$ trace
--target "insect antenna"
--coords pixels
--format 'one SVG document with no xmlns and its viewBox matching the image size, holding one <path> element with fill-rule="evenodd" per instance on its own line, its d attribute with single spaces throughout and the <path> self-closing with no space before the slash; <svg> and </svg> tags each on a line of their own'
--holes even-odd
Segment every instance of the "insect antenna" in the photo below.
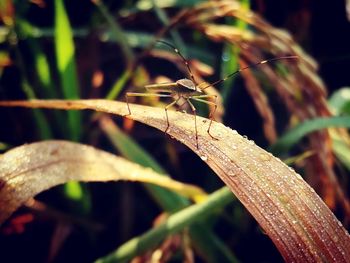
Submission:
<svg viewBox="0 0 350 263">
<path fill-rule="evenodd" d="M 259 62 L 240 68 L 234 72 L 228 75 L 222 79 L 216 81 L 208 85 L 203 88 L 200 89 L 203 90 L 211 86 L 214 86 L 221 83 L 225 81 L 231 77 L 239 73 L 244 70 L 248 69 L 249 68 L 253 68 L 266 63 L 271 63 L 269 62 L 285 59 L 297 59 L 300 57 L 296 56 L 283 56 L 274 58 L 271 59 L 263 60 Z"/>
<path fill-rule="evenodd" d="M 194 76 L 192 72 L 188 62 L 187 60 L 175 46 L 167 42 L 161 40 L 157 40 L 157 42 L 164 44 L 170 47 L 171 48 L 180 56 L 187 68 L 188 72 L 190 78 L 197 87 L 197 84 L 195 80 Z"/>
</svg>

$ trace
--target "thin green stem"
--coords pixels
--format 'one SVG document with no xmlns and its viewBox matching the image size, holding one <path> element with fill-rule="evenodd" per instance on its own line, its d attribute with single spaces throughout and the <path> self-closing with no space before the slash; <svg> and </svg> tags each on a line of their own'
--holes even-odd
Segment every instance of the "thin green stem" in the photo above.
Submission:
<svg viewBox="0 0 350 263">
<path fill-rule="evenodd" d="M 170 216 L 166 222 L 140 236 L 132 239 L 120 247 L 115 251 L 105 257 L 98 259 L 95 263 L 123 262 L 126 262 L 132 258 L 154 247 L 166 237 L 179 231 L 197 221 L 203 221 L 207 216 L 229 204 L 233 199 L 232 192 L 226 187 L 224 187 L 210 195 L 206 201 L 201 203 L 190 206 Z M 232 262 L 238 262 L 233 257 Z"/>
</svg>

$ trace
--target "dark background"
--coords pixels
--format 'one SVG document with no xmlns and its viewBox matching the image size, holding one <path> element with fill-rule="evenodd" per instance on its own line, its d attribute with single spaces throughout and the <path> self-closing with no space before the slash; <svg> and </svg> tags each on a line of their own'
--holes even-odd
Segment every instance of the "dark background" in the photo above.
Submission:
<svg viewBox="0 0 350 263">
<path fill-rule="evenodd" d="M 106 184 L 88 184 L 91 194 L 94 214 L 89 219 L 105 226 L 105 230 L 96 232 L 79 227 L 57 230 L 58 226 L 52 219 L 41 217 L 26 225 L 23 233 L 9 232 L 10 222 L 3 226 L 0 236 L 0 261 L 5 262 L 47 262 L 51 243 L 56 230 L 62 234 L 66 230 L 70 233 L 52 262 L 90 262 L 114 249 L 131 238 L 142 233 L 150 228 L 153 220 L 161 211 L 148 195 L 141 185 L 124 183 Z M 250 2 L 253 9 L 276 27 L 284 28 L 292 33 L 296 41 L 310 54 L 316 59 L 320 67 L 319 72 L 330 93 L 342 87 L 350 86 L 349 70 L 350 66 L 350 22 L 346 16 L 345 1 L 283 1 L 259 0 Z M 217 220 L 214 228 L 242 262 L 283 262 L 281 256 L 268 237 L 264 235 L 254 220 L 237 201 L 225 210 L 227 216 L 234 215 L 237 221 L 227 224 L 227 218 L 223 217 Z M 205 165 L 193 154 L 177 144 L 179 165 L 175 167 L 163 155 L 163 151 L 154 146 L 163 135 L 159 132 L 156 138 L 136 138 L 140 144 L 152 153 L 154 157 L 166 167 L 168 172 L 179 180 L 199 184 L 210 192 L 223 185 L 216 177 L 205 169 Z M 31 119 L 31 113 L 24 109 L 0 109 L 0 140 L 14 146 L 38 140 L 34 124 Z M 78 68 L 81 74 L 89 65 L 89 59 L 93 60 L 100 56 L 106 68 L 106 81 L 112 83 L 114 75 L 122 70 L 123 65 L 117 62 L 120 56 L 113 45 L 104 46 L 105 55 L 97 52 L 85 54 L 85 39 L 77 37 L 76 41 Z M 5 68 L 0 81 L 0 99 L 26 99 L 20 88 L 19 69 L 15 65 Z M 88 1 L 66 1 L 66 6 L 73 28 L 85 28 L 96 12 L 96 7 Z M 46 1 L 46 8 L 41 8 L 32 4 L 16 5 L 18 12 L 23 7 L 27 20 L 40 27 L 53 27 L 53 7 L 51 1 Z M 69 204 L 63 203 L 59 187 L 39 195 L 38 199 L 61 211 L 69 211 Z M 226 119 L 227 124 L 251 138 L 256 139 L 256 126 L 260 121 L 243 122 L 235 121 L 242 117 L 233 116 L 232 119 Z M 237 105 L 242 106 L 240 115 L 246 118 L 259 118 L 248 95 L 243 89 Z M 142 23 L 120 20 L 123 26 L 151 32 L 159 27 L 158 21 L 153 21 L 145 14 L 146 18 L 141 16 Z M 118 14 L 119 9 L 127 5 L 122 1 L 104 1 L 111 13 Z M 53 52 L 52 40 L 46 39 L 45 51 L 49 54 Z M 107 150 L 113 151 L 106 140 L 99 143 Z M 174 67 L 167 65 L 163 68 L 171 75 Z M 153 132 L 150 128 L 138 126 L 146 134 Z M 22 208 L 15 215 L 25 214 L 27 210 Z M 86 80 L 80 75 L 81 87 Z M 89 97 L 91 93 L 83 91 L 84 97 Z M 86 45 L 99 45 L 92 41 Z M 196 174 L 194 178 L 188 178 L 189 174 Z M 6 44 L 2 44 L 1 49 L 7 49 Z M 23 46 L 23 54 L 29 51 Z M 59 133 L 56 138 L 62 138 Z M 176 9 L 168 12 L 175 13 Z"/>
</svg>

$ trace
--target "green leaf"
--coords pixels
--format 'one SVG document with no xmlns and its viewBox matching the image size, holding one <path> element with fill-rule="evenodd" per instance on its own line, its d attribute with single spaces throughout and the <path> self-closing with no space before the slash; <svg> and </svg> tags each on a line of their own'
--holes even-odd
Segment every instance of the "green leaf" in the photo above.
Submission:
<svg viewBox="0 0 350 263">
<path fill-rule="evenodd" d="M 40 47 L 40 42 L 33 36 L 37 33 L 38 29 L 27 21 L 19 18 L 16 21 L 17 34 L 22 38 L 25 38 L 28 43 L 30 50 L 34 60 L 34 64 L 39 80 L 41 87 L 45 90 L 45 95 L 49 98 L 57 98 L 57 95 L 53 86 L 50 69 L 49 63 L 47 58 L 45 54 Z"/>
<path fill-rule="evenodd" d="M 61 88 L 65 99 L 79 99 L 79 88 L 76 65 L 75 58 L 75 48 L 72 31 L 67 13 L 66 12 L 63 0 L 55 0 L 55 46 L 57 66 L 61 83 Z M 74 141 L 79 141 L 81 134 L 81 125 L 82 127 L 81 113 L 77 111 L 70 111 L 67 113 L 69 134 L 70 139 Z M 84 196 L 76 206 L 84 213 L 88 213 L 90 201 L 86 194 Z M 72 192 L 69 188 L 72 186 L 68 184 L 64 186 L 64 193 L 69 193 L 65 196 L 71 200 L 75 200 L 70 194 Z M 86 192 L 81 184 L 73 183 L 75 191 Z"/>
<path fill-rule="evenodd" d="M 114 125 L 106 119 L 103 120 L 101 124 L 104 131 L 112 143 L 119 151 L 126 158 L 143 166 L 152 168 L 157 172 L 164 174 L 164 169 L 144 150 L 134 141 L 128 136 L 121 131 L 118 127 Z M 155 200 L 160 204 L 162 208 L 169 212 L 173 212 L 178 210 L 188 205 L 189 205 L 189 201 L 183 197 L 180 196 L 170 191 L 157 186 L 152 185 L 148 185 L 147 188 L 152 195 Z"/>
<path fill-rule="evenodd" d="M 233 46 L 230 44 L 225 44 L 224 47 L 221 66 L 221 78 L 223 78 L 239 69 L 239 54 L 240 50 L 238 46 Z M 235 77 L 231 77 L 225 81 L 222 85 L 221 89 L 221 93 L 224 105 L 228 105 L 230 96 L 232 92 L 233 86 L 235 81 Z M 239 19 L 232 21 L 232 18 L 227 18 L 229 24 L 231 24 L 236 27 L 243 30 L 247 28 L 248 24 L 244 21 Z M 244 0 L 240 3 L 246 10 L 250 10 L 250 0 Z"/>
<path fill-rule="evenodd" d="M 173 7 L 171 8 L 178 7 L 193 7 L 193 6 L 202 2 L 204 2 L 201 0 L 158 0 L 154 1 L 159 8 L 168 8 Z M 153 6 L 151 2 L 147 0 L 141 0 L 137 2 L 136 6 L 138 10 L 142 11 L 146 11 L 152 9 Z"/>
<path fill-rule="evenodd" d="M 199 223 L 191 225 L 189 229 L 190 235 L 193 241 L 194 246 L 198 252 L 207 262 L 212 263 L 218 262 L 225 263 L 232 263 L 239 262 L 234 253 L 227 244 L 223 243 L 223 241 L 214 233 L 212 229 L 208 228 L 206 224 L 197 224 Z M 222 199 L 220 202 L 215 208 L 218 209 L 229 203 L 233 201 L 233 196 L 228 194 L 222 193 L 221 197 Z M 223 188 L 210 195 L 208 202 L 211 202 L 211 197 L 219 193 L 219 191 L 225 191 Z M 230 202 L 227 201 L 230 200 Z"/>
<path fill-rule="evenodd" d="M 133 62 L 134 58 L 133 50 L 131 49 L 127 40 L 125 36 L 125 34 L 122 28 L 111 14 L 104 4 L 102 0 L 96 0 L 92 2 L 95 4 L 102 15 L 107 22 L 110 28 L 113 37 L 117 42 L 120 46 L 122 50 L 126 64 Z"/>
<path fill-rule="evenodd" d="M 122 28 L 110 13 L 109 11 L 103 3 L 102 0 L 97 0 L 93 2 L 97 7 L 100 12 L 108 24 L 110 29 L 112 38 L 117 42 L 122 50 L 122 52 L 126 66 L 126 69 L 121 76 L 121 77 L 116 80 L 106 98 L 111 100 L 117 98 L 121 91 L 124 86 L 133 74 L 131 67 L 135 59 L 133 51 L 128 42 L 125 34 Z"/>
<path fill-rule="evenodd" d="M 72 182 L 68 182 L 63 186 L 63 190 L 65 197 L 70 200 L 68 204 L 72 212 L 73 210 L 75 214 L 84 215 L 88 215 L 91 211 L 91 202 L 89 188 L 88 190 L 87 186 L 79 182 L 70 181 Z"/>
<path fill-rule="evenodd" d="M 160 20 L 164 27 L 168 26 L 170 22 L 170 21 L 166 13 L 163 9 L 159 7 L 157 1 L 155 0 L 151 0 L 153 7 L 153 9 L 158 19 L 159 20 Z M 172 27 L 171 27 L 169 31 L 169 32 L 171 36 L 174 41 L 175 46 L 180 50 L 181 50 L 184 56 L 188 55 L 187 54 L 186 52 L 184 43 L 178 31 Z"/>
<path fill-rule="evenodd" d="M 57 65 L 59 73 L 61 87 L 63 92 L 64 98 L 69 99 L 77 99 L 80 97 L 75 59 L 75 50 L 72 32 L 70 24 L 64 5 L 63 0 L 55 0 L 55 46 Z M 69 111 L 68 115 L 69 135 L 72 140 L 77 141 L 79 140 L 81 132 L 81 113 L 76 111 Z"/>
<path fill-rule="evenodd" d="M 12 147 L 8 144 L 4 142 L 1 142 L 0 140 L 0 151 L 4 151 L 9 149 L 10 148 Z"/>
<path fill-rule="evenodd" d="M 288 150 L 305 136 L 310 133 L 316 131 L 327 128 L 335 127 L 339 127 L 350 128 L 350 117 L 346 116 L 344 117 L 317 118 L 310 120 L 304 122 L 298 125 L 286 133 L 284 136 L 280 137 L 278 141 L 273 145 L 272 145 L 270 149 L 273 153 L 278 154 L 283 152 L 287 152 Z"/>
<path fill-rule="evenodd" d="M 205 220 L 208 215 L 212 214 L 212 211 L 229 203 L 233 200 L 232 194 L 228 188 L 224 187 L 210 195 L 206 201 L 186 208 L 170 216 L 167 221 L 138 237 L 134 238 L 127 242 L 110 254 L 105 257 L 98 259 L 95 263 L 127 262 L 134 257 L 143 253 L 150 249 L 150 247 L 154 247 L 160 243 L 166 236 L 176 233 L 195 222 L 200 218 L 201 220 Z M 238 262 L 229 252 L 225 255 L 220 255 L 219 258 L 212 258 L 212 260 L 208 260 L 208 262 L 215 262 L 214 259 L 217 262 Z M 207 243 L 207 247 L 209 254 L 213 255 L 213 246 L 208 246 L 211 243 Z M 207 234 L 206 228 L 202 228 L 203 232 L 209 237 L 211 236 Z M 202 234 L 201 236 L 204 241 L 205 239 Z"/>
<path fill-rule="evenodd" d="M 39 137 L 42 139 L 49 139 L 53 137 L 51 129 L 48 121 L 42 111 L 38 109 L 34 109 L 33 111 L 34 119 L 36 123 L 37 129 L 38 134 L 39 132 Z M 36 97 L 34 91 L 32 87 L 29 83 L 26 77 L 24 72 L 22 72 L 22 88 L 28 99 L 35 99 Z"/>
<path fill-rule="evenodd" d="M 334 153 L 335 153 L 337 157 L 346 168 L 350 171 L 350 148 L 348 144 L 344 143 L 344 141 L 340 139 L 334 138 L 332 139 Z"/>
<path fill-rule="evenodd" d="M 125 70 L 121 76 L 113 85 L 110 91 L 106 97 L 106 99 L 112 100 L 116 98 L 117 98 L 121 91 L 124 86 L 130 78 L 132 76 L 132 72 L 129 70 Z"/>
<path fill-rule="evenodd" d="M 328 102 L 332 109 L 336 115 L 345 114 L 350 115 L 350 87 L 345 87 L 343 88 L 342 88 L 333 93 L 331 97 L 329 98 Z"/>
<path fill-rule="evenodd" d="M 232 47 L 232 45 L 226 44 L 225 43 L 222 57 L 221 70 L 221 78 L 223 78 L 235 71 L 238 70 L 238 62 L 239 48 L 237 47 Z M 233 85 L 236 78 L 232 77 L 223 82 L 222 85 L 221 90 L 220 90 L 224 104 L 226 105 L 231 94 L 233 89 Z"/>
<path fill-rule="evenodd" d="M 193 45 L 186 43 L 186 52 L 183 52 L 183 48 L 181 48 L 181 43 L 179 47 L 177 43 L 174 39 L 174 43 L 176 46 L 189 59 L 194 58 L 198 59 L 209 65 L 213 65 L 215 62 L 216 56 L 207 52 L 203 46 Z M 154 35 L 147 33 L 139 31 L 125 31 L 125 35 L 127 38 L 130 45 L 135 48 L 147 48 L 154 40 Z M 163 45 L 156 45 L 155 48 L 163 50 L 169 50 L 169 48 Z M 103 35 L 107 35 L 108 41 L 113 41 L 110 36 L 112 32 L 106 31 Z M 167 42 L 171 42 L 171 40 L 167 38 L 161 38 Z"/>
</svg>

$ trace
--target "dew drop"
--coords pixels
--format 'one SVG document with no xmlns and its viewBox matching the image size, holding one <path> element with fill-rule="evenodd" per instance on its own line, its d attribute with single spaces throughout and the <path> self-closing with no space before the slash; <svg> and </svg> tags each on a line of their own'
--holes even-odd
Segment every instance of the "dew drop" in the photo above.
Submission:
<svg viewBox="0 0 350 263">
<path fill-rule="evenodd" d="M 228 52 L 224 52 L 222 55 L 221 59 L 223 59 L 221 60 L 226 62 L 230 60 L 230 54 L 229 56 Z"/>
<path fill-rule="evenodd" d="M 256 143 L 252 140 L 250 140 L 247 142 L 251 145 L 254 145 Z"/>
<path fill-rule="evenodd" d="M 269 161 L 271 159 L 271 155 L 270 155 L 266 153 L 261 153 L 259 156 L 262 161 Z"/>
<path fill-rule="evenodd" d="M 200 156 L 200 157 L 203 161 L 207 161 L 208 159 L 208 157 L 204 155 Z"/>
<path fill-rule="evenodd" d="M 288 167 L 289 171 L 293 173 L 295 173 L 295 171 L 292 167 Z"/>
<path fill-rule="evenodd" d="M 229 176 L 231 177 L 235 177 L 236 176 L 236 172 L 235 174 L 233 170 L 229 170 L 228 173 Z"/>
</svg>

